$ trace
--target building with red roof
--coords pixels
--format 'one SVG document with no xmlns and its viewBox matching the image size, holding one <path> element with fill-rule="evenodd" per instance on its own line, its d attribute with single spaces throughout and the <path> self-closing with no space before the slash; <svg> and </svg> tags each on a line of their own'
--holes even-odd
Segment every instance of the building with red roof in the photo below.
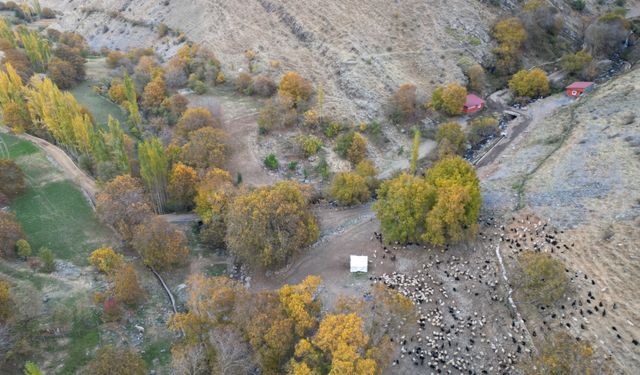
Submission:
<svg viewBox="0 0 640 375">
<path fill-rule="evenodd" d="M 485 101 L 479 97 L 474 94 L 468 94 L 466 97 L 466 101 L 463 107 L 463 112 L 468 114 L 477 112 L 483 109 L 485 105 Z"/>
<path fill-rule="evenodd" d="M 566 95 L 572 97 L 578 97 L 584 93 L 589 91 L 593 88 L 594 82 L 575 82 L 570 85 L 566 87 Z"/>
</svg>

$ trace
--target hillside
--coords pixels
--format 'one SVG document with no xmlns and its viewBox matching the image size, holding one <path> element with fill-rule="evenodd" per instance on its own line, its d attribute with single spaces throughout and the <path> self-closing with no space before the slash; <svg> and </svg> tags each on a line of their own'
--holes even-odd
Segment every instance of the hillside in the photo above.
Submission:
<svg viewBox="0 0 640 375">
<path fill-rule="evenodd" d="M 427 93 L 436 85 L 455 80 L 465 80 L 459 63 L 466 61 L 482 61 L 490 56 L 490 27 L 497 15 L 496 9 L 478 0 L 433 1 L 428 3 L 415 0 L 390 3 L 384 0 L 366 1 L 334 1 L 252 0 L 207 2 L 201 1 L 175 2 L 125 1 L 48 0 L 41 3 L 66 11 L 60 26 L 65 29 L 77 29 L 96 47 L 124 48 L 158 43 L 156 32 L 142 26 L 136 27 L 110 15 L 113 11 L 121 11 L 126 18 L 156 25 L 163 22 L 173 29 L 184 31 L 187 37 L 212 49 L 230 72 L 246 67 L 243 52 L 248 49 L 256 50 L 259 69 L 270 69 L 272 61 L 279 61 L 281 71 L 295 70 L 317 83 L 322 83 L 325 89 L 327 108 L 343 115 L 356 113 L 361 116 L 379 114 L 381 105 L 400 84 L 411 81 Z M 173 49 L 165 44 L 157 48 L 170 53 Z M 108 32 L 102 27 L 96 25 L 108 25 Z M 93 9 L 91 14 L 81 10 Z"/>
</svg>

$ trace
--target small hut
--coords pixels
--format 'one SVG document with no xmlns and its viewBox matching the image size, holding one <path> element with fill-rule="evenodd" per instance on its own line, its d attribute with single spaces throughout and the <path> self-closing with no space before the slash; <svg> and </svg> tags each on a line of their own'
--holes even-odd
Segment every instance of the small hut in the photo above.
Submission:
<svg viewBox="0 0 640 375">
<path fill-rule="evenodd" d="M 368 272 L 368 257 L 366 256 L 361 256 L 351 255 L 350 258 L 350 272 L 354 273 L 355 272 L 364 272 L 364 273 Z"/>
</svg>

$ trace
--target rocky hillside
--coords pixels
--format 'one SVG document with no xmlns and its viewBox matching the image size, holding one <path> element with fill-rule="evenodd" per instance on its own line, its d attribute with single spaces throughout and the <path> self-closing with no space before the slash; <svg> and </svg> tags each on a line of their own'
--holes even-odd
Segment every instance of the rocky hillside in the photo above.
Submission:
<svg viewBox="0 0 640 375">
<path fill-rule="evenodd" d="M 481 61 L 490 55 L 490 26 L 497 16 L 495 8 L 479 0 L 394 1 L 382 0 L 361 1 L 355 0 L 296 0 L 150 1 L 46 0 L 43 4 L 66 12 L 60 23 L 61 28 L 78 30 L 90 40 L 94 47 L 125 48 L 131 46 L 150 45 L 170 54 L 175 49 L 171 42 L 158 40 L 156 31 L 149 27 L 163 23 L 175 30 L 181 30 L 192 40 L 204 43 L 214 51 L 231 74 L 247 66 L 243 51 L 251 49 L 257 52 L 258 70 L 269 70 L 277 60 L 280 71 L 295 70 L 324 85 L 327 107 L 344 115 L 375 115 L 391 92 L 404 82 L 413 82 L 425 92 L 430 92 L 435 85 L 454 80 L 465 81 L 460 65 Z"/>
</svg>

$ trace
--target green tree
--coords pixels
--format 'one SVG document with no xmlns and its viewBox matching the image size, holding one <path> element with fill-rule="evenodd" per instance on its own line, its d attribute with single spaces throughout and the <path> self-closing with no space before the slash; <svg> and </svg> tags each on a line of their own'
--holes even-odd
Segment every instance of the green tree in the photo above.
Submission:
<svg viewBox="0 0 640 375">
<path fill-rule="evenodd" d="M 18 256 L 24 259 L 30 257 L 32 253 L 32 249 L 28 241 L 24 240 L 25 239 L 21 239 L 16 242 L 16 252 Z"/>
<path fill-rule="evenodd" d="M 228 227 L 226 241 L 231 253 L 237 256 L 254 267 L 267 268 L 282 267 L 295 255 L 302 249 L 316 241 L 319 235 L 319 229 L 315 218 L 309 208 L 308 199 L 303 191 L 303 187 L 292 181 L 282 181 L 271 187 L 263 187 L 235 198 L 227 215 Z"/>
<path fill-rule="evenodd" d="M 141 127 L 142 123 L 142 118 L 139 109 L 136 89 L 132 79 L 126 71 L 123 80 L 124 90 L 127 101 L 123 103 L 125 107 L 129 113 L 129 122 L 132 129 L 136 134 L 140 135 L 142 131 Z"/>
<path fill-rule="evenodd" d="M 140 174 L 147 187 L 150 191 L 155 210 L 158 214 L 164 212 L 167 198 L 167 189 L 169 170 L 169 161 L 161 141 L 156 137 L 151 139 L 147 139 L 138 145 L 138 155 L 140 166 Z"/>
<path fill-rule="evenodd" d="M 24 372 L 25 375 L 40 375 L 44 374 L 42 372 L 36 364 L 30 361 L 27 361 L 25 365 Z"/>
<path fill-rule="evenodd" d="M 45 273 L 50 273 L 55 271 L 56 269 L 55 263 L 54 256 L 53 252 L 49 249 L 43 246 L 39 251 L 39 257 L 42 263 L 41 271 Z"/>
<path fill-rule="evenodd" d="M 571 74 L 575 74 L 580 72 L 584 70 L 587 66 L 593 59 L 591 55 L 586 51 L 579 51 L 574 54 L 568 53 L 562 56 L 560 63 L 561 67 L 565 70 Z"/>
</svg>

